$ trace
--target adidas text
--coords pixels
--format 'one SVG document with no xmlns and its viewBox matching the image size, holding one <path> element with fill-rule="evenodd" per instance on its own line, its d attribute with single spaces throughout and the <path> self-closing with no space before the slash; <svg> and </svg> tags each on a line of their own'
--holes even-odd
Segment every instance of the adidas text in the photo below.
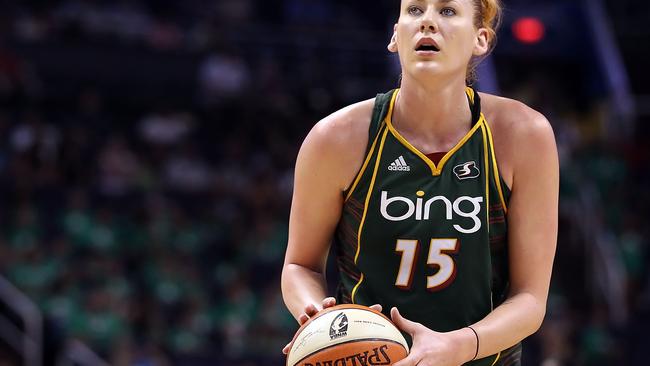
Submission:
<svg viewBox="0 0 650 366">
<path fill-rule="evenodd" d="M 393 171 L 410 171 L 410 166 L 396 166 L 390 165 L 388 168 L 388 170 Z"/>
</svg>

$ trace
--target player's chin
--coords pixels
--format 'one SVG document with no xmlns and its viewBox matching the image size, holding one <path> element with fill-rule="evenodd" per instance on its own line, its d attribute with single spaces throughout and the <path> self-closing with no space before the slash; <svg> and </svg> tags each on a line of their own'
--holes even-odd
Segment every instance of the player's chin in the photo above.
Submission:
<svg viewBox="0 0 650 366">
<path fill-rule="evenodd" d="M 406 71 L 410 75 L 420 80 L 430 78 L 435 78 L 441 76 L 445 73 L 445 68 L 439 62 L 431 60 L 417 60 L 410 65 Z"/>
<path fill-rule="evenodd" d="M 419 60 L 414 63 L 413 68 L 415 71 L 424 72 L 440 72 L 444 69 L 443 68 L 440 62 L 433 60 L 421 59 L 423 60 Z"/>
</svg>

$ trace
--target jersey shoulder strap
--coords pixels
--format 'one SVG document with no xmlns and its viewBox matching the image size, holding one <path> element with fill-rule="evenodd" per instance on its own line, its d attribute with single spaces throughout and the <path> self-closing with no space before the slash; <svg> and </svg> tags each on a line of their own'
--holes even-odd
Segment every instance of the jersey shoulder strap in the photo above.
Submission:
<svg viewBox="0 0 650 366">
<path fill-rule="evenodd" d="M 382 123 L 387 115 L 390 108 L 390 104 L 393 94 L 396 90 L 392 90 L 385 93 L 380 93 L 376 95 L 372 116 L 369 127 L 369 143 L 366 150 L 366 156 L 370 147 L 371 143 L 379 131 Z"/>
<path fill-rule="evenodd" d="M 368 141 L 365 151 L 364 158 L 364 164 L 357 173 L 354 182 L 342 193 L 346 200 L 350 197 L 361 177 L 370 158 L 369 154 L 371 154 L 374 143 L 377 139 L 383 124 L 383 122 L 389 112 L 391 100 L 396 90 L 392 90 L 388 92 L 377 94 L 375 99 L 368 131 L 369 134 Z"/>
<path fill-rule="evenodd" d="M 479 121 L 481 113 L 481 103 L 479 95 L 477 91 L 471 87 L 466 87 L 466 93 L 470 106 L 472 117 L 472 127 Z"/>
</svg>

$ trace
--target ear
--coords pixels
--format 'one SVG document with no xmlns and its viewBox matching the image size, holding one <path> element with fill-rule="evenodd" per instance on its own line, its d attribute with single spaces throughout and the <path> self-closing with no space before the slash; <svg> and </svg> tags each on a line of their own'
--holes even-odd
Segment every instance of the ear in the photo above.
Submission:
<svg viewBox="0 0 650 366">
<path fill-rule="evenodd" d="M 394 27 L 393 33 L 390 41 L 387 47 L 387 48 L 390 52 L 395 53 L 398 51 L 397 42 L 397 24 L 395 24 Z"/>
<path fill-rule="evenodd" d="M 473 52 L 473 56 L 480 56 L 484 55 L 488 52 L 489 48 L 489 31 L 485 28 L 479 28 L 476 34 L 475 45 Z"/>
</svg>

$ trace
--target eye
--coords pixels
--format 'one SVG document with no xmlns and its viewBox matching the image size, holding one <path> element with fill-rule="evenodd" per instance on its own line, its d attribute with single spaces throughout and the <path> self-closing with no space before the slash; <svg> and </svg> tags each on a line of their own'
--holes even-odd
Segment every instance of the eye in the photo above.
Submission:
<svg viewBox="0 0 650 366">
<path fill-rule="evenodd" d="M 448 7 L 441 9 L 440 14 L 447 17 L 456 15 L 456 13 L 455 9 Z"/>
<path fill-rule="evenodd" d="M 423 14 L 423 10 L 420 8 L 416 6 L 409 6 L 407 9 L 408 14 L 414 16 L 422 15 Z"/>
</svg>

